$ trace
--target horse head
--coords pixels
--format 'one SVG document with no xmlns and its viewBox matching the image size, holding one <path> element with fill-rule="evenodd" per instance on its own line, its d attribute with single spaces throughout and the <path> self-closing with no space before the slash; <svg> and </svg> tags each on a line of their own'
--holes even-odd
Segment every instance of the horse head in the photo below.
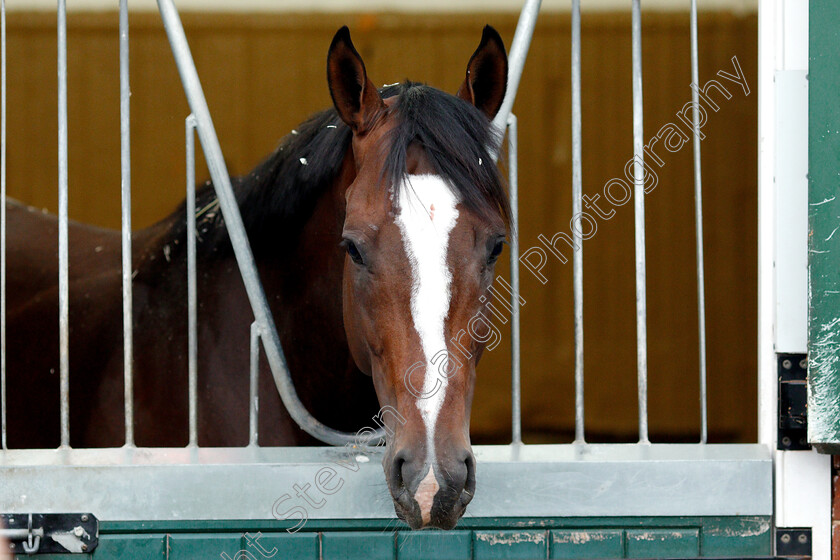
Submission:
<svg viewBox="0 0 840 560">
<path fill-rule="evenodd" d="M 495 265 L 508 231 L 508 207 L 502 181 L 491 154 L 499 139 L 490 122 L 503 102 L 507 79 L 507 58 L 499 33 L 488 26 L 467 66 L 464 82 L 455 96 L 412 82 L 376 90 L 345 26 L 337 32 L 329 50 L 327 69 L 330 93 L 341 119 L 351 128 L 355 178 L 345 191 L 346 208 L 342 236 L 346 254 L 343 278 L 343 317 L 351 353 L 358 367 L 372 376 L 380 406 L 394 407 L 401 421 L 387 416 L 388 443 L 382 464 L 397 514 L 413 528 L 427 527 L 452 528 L 463 514 L 475 491 L 475 460 L 470 446 L 469 419 L 477 364 L 487 341 L 486 330 L 480 326 Z"/>
</svg>

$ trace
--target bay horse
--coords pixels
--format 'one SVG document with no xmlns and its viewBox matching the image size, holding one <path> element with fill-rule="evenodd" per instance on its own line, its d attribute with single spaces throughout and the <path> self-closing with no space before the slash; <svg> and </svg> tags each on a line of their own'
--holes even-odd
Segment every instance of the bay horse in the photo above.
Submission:
<svg viewBox="0 0 840 560">
<path fill-rule="evenodd" d="M 490 151 L 501 142 L 490 121 L 499 109 L 506 91 L 507 59 L 499 33 L 487 25 L 456 96 L 413 81 L 376 89 L 345 26 L 337 32 L 328 52 L 327 77 L 334 108 L 316 114 L 282 140 L 277 150 L 247 175 L 231 181 L 297 391 L 306 408 L 325 425 L 350 432 L 368 424 L 381 406 L 395 407 L 405 423 L 386 416 L 389 433 L 383 466 L 397 515 L 413 527 L 454 527 L 475 492 L 475 462 L 470 448 L 469 421 L 476 367 L 484 347 L 479 338 L 458 336 L 490 298 L 484 298 L 509 227 L 507 197 Z M 7 204 L 8 256 L 8 440 L 10 447 L 49 448 L 59 444 L 57 290 L 57 219 L 10 200 Z M 187 443 L 186 221 L 184 205 L 166 219 L 133 235 L 133 262 L 135 442 L 139 446 L 181 447 Z M 75 447 L 117 447 L 123 445 L 123 347 L 119 232 L 70 223 L 70 444 Z M 212 185 L 208 183 L 196 192 L 199 379 L 198 399 L 199 445 L 234 446 L 247 444 L 249 337 L 252 314 Z M 286 413 L 265 363 L 260 364 L 260 444 L 266 446 L 315 444 Z"/>
</svg>

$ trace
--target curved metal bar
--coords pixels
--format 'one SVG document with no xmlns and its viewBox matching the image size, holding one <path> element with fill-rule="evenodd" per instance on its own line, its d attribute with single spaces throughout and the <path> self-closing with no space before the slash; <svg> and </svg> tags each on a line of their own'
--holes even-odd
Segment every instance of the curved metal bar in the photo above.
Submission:
<svg viewBox="0 0 840 560">
<path fill-rule="evenodd" d="M 255 318 L 273 376 L 283 403 L 290 415 L 303 430 L 319 440 L 332 445 L 359 444 L 377 445 L 384 439 L 385 433 L 383 429 L 376 430 L 370 437 L 359 437 L 355 434 L 337 431 L 326 426 L 313 417 L 300 401 L 287 368 L 279 337 L 248 240 L 207 104 L 189 48 L 180 18 L 172 0 L 158 0 L 158 6 L 182 82 L 189 105 L 196 120 L 196 128 L 200 140 L 246 290 Z"/>
<path fill-rule="evenodd" d="M 516 96 L 539 12 L 541 0 L 526 0 L 521 11 L 508 56 L 508 77 L 506 95 L 500 108 L 493 120 L 493 125 L 498 132 L 503 133 L 508 122 Z M 501 145 L 490 151 L 497 161 Z"/>
</svg>

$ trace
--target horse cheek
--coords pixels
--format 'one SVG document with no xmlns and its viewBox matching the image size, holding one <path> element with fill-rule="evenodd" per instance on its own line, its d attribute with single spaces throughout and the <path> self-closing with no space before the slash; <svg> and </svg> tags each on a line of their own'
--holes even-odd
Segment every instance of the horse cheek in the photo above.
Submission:
<svg viewBox="0 0 840 560">
<path fill-rule="evenodd" d="M 355 284 L 353 266 L 345 257 L 344 274 L 342 282 L 343 300 L 343 319 L 345 332 L 349 349 L 355 363 L 360 370 L 367 375 L 371 375 L 370 354 L 364 334 L 364 321 L 365 313 L 359 306 L 355 291 Z"/>
</svg>

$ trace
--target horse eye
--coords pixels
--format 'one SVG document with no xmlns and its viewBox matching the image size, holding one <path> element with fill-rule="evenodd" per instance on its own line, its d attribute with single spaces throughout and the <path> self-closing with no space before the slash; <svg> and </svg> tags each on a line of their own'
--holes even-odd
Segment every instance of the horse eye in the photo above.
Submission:
<svg viewBox="0 0 840 560">
<path fill-rule="evenodd" d="M 498 259 L 503 249 L 504 244 L 504 240 L 497 241 L 490 254 L 488 258 L 488 263 L 491 264 L 495 263 Z"/>
<path fill-rule="evenodd" d="M 352 241 L 348 240 L 345 243 L 346 250 L 353 262 L 359 265 L 364 265 L 364 261 L 358 249 Z"/>
</svg>

